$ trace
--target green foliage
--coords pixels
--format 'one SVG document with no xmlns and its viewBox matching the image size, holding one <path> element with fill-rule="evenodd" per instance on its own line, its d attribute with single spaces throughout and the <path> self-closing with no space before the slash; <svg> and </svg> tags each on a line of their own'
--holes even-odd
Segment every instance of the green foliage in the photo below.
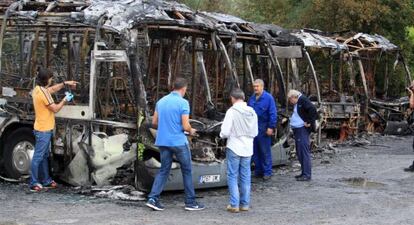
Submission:
<svg viewBox="0 0 414 225">
<path fill-rule="evenodd" d="M 303 12 L 302 16 L 299 21 L 301 26 L 316 27 L 323 30 L 331 31 L 346 30 L 350 29 L 355 30 L 363 30 L 368 33 L 377 27 L 377 23 L 382 15 L 389 13 L 390 9 L 384 5 L 379 3 L 380 0 L 367 0 L 363 1 L 349 0 L 313 0 L 311 5 L 306 9 Z M 309 15 L 306 18 L 305 15 Z"/>
<path fill-rule="evenodd" d="M 145 145 L 141 143 L 138 143 L 137 148 L 137 157 L 139 161 L 142 161 L 143 159 L 143 157 L 145 149 Z"/>
<path fill-rule="evenodd" d="M 242 17 L 250 21 L 262 23 L 272 23 L 281 25 L 287 23 L 288 14 L 293 8 L 289 1 L 283 0 L 264 0 L 258 1 L 244 0 L 240 0 L 235 2 L 235 6 L 230 12 L 234 14 Z"/>
<path fill-rule="evenodd" d="M 208 11 L 213 11 L 220 12 L 224 13 L 229 11 L 233 4 L 233 0 L 182 0 L 178 2 L 180 2 L 185 4 L 189 6 L 195 10 Z"/>
<path fill-rule="evenodd" d="M 408 27 L 407 30 L 408 34 L 408 38 L 413 44 L 414 42 L 414 27 Z"/>
</svg>

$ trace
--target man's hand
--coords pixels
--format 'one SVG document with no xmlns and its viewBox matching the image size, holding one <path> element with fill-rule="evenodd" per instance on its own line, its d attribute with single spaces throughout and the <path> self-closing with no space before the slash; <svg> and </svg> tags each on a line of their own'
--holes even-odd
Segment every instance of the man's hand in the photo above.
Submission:
<svg viewBox="0 0 414 225">
<path fill-rule="evenodd" d="M 410 95 L 413 95 L 414 93 L 412 89 L 410 88 L 406 88 L 410 93 Z"/>
<path fill-rule="evenodd" d="M 268 128 L 266 132 L 266 133 L 268 136 L 272 136 L 273 134 L 273 129 L 272 128 Z"/>
<path fill-rule="evenodd" d="M 191 130 L 189 134 L 191 135 L 189 136 L 196 136 L 196 134 L 197 130 L 193 128 L 191 128 Z"/>
<path fill-rule="evenodd" d="M 304 123 L 305 127 L 309 128 L 310 126 L 311 128 L 311 124 L 310 124 L 306 122 Z"/>
<path fill-rule="evenodd" d="M 77 84 L 81 84 L 79 82 L 73 81 L 64 81 L 64 84 L 69 86 L 73 89 L 75 89 Z"/>
</svg>

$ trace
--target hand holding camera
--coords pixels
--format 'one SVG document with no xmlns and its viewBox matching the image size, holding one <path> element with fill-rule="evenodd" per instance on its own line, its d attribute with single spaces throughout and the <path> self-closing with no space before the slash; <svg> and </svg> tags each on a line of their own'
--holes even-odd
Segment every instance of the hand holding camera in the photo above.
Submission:
<svg viewBox="0 0 414 225">
<path fill-rule="evenodd" d="M 74 96 L 73 95 L 73 94 L 69 92 L 65 92 L 65 100 L 68 102 L 72 101 Z"/>
</svg>

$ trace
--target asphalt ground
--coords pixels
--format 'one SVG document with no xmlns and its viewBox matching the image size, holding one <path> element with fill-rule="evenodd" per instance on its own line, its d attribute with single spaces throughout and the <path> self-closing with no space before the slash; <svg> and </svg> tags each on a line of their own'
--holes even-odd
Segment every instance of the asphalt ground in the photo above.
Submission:
<svg viewBox="0 0 414 225">
<path fill-rule="evenodd" d="M 403 168 L 409 165 L 414 159 L 414 154 L 411 148 L 412 137 L 393 137 L 381 136 L 373 139 L 371 145 L 360 147 L 339 147 L 334 154 L 323 154 L 315 156 L 312 182 L 295 182 L 297 166 L 280 168 L 275 168 L 275 174 L 270 181 L 253 180 L 252 189 L 252 203 L 250 211 L 233 214 L 225 210 L 228 200 L 227 188 L 223 188 L 197 191 L 198 200 L 206 205 L 206 210 L 194 212 L 184 211 L 183 192 L 170 192 L 162 194 L 162 202 L 166 207 L 166 211 L 156 212 L 146 207 L 143 201 L 134 202 L 105 199 L 78 194 L 73 188 L 67 187 L 40 193 L 30 193 L 26 184 L 16 184 L 0 182 L 0 225 L 31 224 L 35 225 L 64 224 L 190 224 L 293 224 L 303 225 L 316 224 L 338 224 L 349 225 L 353 224 L 376 225 L 410 225 L 414 224 L 414 173 L 403 172 Z"/>
</svg>

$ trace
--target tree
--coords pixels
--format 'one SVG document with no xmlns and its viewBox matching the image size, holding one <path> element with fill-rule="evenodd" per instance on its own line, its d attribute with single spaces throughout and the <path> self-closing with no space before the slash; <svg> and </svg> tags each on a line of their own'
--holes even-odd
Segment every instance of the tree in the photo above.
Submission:
<svg viewBox="0 0 414 225">
<path fill-rule="evenodd" d="M 243 0 L 238 0 L 233 3 L 233 7 L 231 7 L 231 13 L 253 22 L 264 23 L 284 24 L 288 21 L 286 21 L 288 13 L 291 9 L 291 5 L 289 1 L 283 0 L 263 0 L 259 1 Z"/>
</svg>

